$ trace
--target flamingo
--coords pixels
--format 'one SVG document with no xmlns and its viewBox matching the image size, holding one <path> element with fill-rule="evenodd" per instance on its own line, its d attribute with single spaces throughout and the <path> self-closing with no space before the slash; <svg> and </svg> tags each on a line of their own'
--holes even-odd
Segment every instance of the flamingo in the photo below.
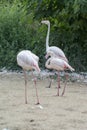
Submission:
<svg viewBox="0 0 87 130">
<path fill-rule="evenodd" d="M 35 54 L 28 50 L 24 50 L 20 52 L 19 52 L 17 56 L 17 64 L 22 67 L 24 75 L 25 81 L 25 104 L 27 104 L 27 83 L 26 70 L 33 70 L 33 69 L 39 72 L 40 72 L 40 69 L 38 64 L 39 58 L 39 57 L 35 55 Z M 34 82 L 36 90 L 37 104 L 40 104 L 39 100 L 38 95 L 36 84 L 36 78 L 34 78 Z"/>
<path fill-rule="evenodd" d="M 46 62 L 45 67 L 49 69 L 54 69 L 58 71 L 58 74 L 60 70 L 61 71 L 63 71 L 67 69 L 71 70 L 69 71 L 74 71 L 74 67 L 73 69 L 67 62 L 62 59 L 59 59 L 55 57 L 50 57 Z M 59 96 L 59 89 L 60 85 L 58 81 L 58 86 L 57 96 Z M 63 96 L 64 95 L 66 86 L 66 82 L 63 90 L 62 95 Z M 59 80 L 59 75 L 58 76 L 58 80 Z"/>
<path fill-rule="evenodd" d="M 48 20 L 42 20 L 41 22 L 42 24 L 46 24 L 48 27 L 48 29 L 46 39 L 46 56 L 45 56 L 47 60 L 47 56 L 49 52 L 50 54 L 50 51 L 54 53 L 55 55 L 55 57 L 65 60 L 67 63 L 68 61 L 68 60 L 65 55 L 63 51 L 61 51 L 63 50 L 58 47 L 54 46 L 49 46 L 49 42 L 50 28 L 50 21 Z M 51 85 L 52 80 L 51 80 L 49 86 L 50 89 Z M 59 81 L 60 83 L 60 80 Z"/>
<path fill-rule="evenodd" d="M 52 51 L 56 56 L 57 57 L 62 59 L 66 61 L 67 63 L 68 61 L 68 60 L 65 55 L 63 51 L 61 51 L 63 50 L 58 47 L 54 46 L 49 46 L 49 41 L 50 27 L 50 21 L 48 20 L 42 20 L 41 22 L 42 24 L 46 24 L 48 27 L 48 29 L 46 39 L 46 53 L 49 53 L 47 52 Z"/>
</svg>

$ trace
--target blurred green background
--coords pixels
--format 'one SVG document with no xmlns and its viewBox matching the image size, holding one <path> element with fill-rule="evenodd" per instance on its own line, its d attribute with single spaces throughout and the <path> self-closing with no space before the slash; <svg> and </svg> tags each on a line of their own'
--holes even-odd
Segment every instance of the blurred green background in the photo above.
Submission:
<svg viewBox="0 0 87 130">
<path fill-rule="evenodd" d="M 17 64 L 16 57 L 19 51 L 26 49 L 30 50 L 34 53 L 39 56 L 40 59 L 39 64 L 42 69 L 46 68 L 45 67 L 45 58 L 46 48 L 45 43 L 47 31 L 47 26 L 45 25 L 41 25 L 41 20 L 47 19 L 51 22 L 50 41 L 50 46 L 54 45 L 55 46 L 59 47 L 63 50 L 69 61 L 70 65 L 74 67 L 76 71 L 87 71 L 87 0 L 35 0 L 1 0 L 0 3 L 0 70 L 4 67 L 9 70 L 16 70 L 20 68 Z"/>
</svg>

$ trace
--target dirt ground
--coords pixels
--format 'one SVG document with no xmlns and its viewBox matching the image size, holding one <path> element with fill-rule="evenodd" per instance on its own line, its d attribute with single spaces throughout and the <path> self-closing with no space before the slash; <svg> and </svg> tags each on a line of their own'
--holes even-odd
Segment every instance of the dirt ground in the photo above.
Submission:
<svg viewBox="0 0 87 130">
<path fill-rule="evenodd" d="M 40 108 L 40 105 L 35 105 L 36 101 L 35 89 L 33 81 L 31 80 L 29 76 L 28 77 L 28 91 L 27 89 L 28 97 L 28 104 L 25 104 L 24 95 L 24 78 L 22 73 L 14 74 L 15 73 L 11 74 L 0 75 L 0 130 L 87 130 L 87 84 L 83 83 L 72 82 L 68 82 L 65 94 L 63 97 L 59 96 L 59 97 L 54 96 L 57 92 L 57 82 L 55 81 L 52 82 L 52 87 L 50 88 L 46 88 L 46 87 L 49 83 L 48 79 L 40 80 L 39 78 L 37 84 L 40 101 L 42 108 Z M 60 92 L 61 94 L 64 85 L 61 81 L 61 85 Z"/>
</svg>

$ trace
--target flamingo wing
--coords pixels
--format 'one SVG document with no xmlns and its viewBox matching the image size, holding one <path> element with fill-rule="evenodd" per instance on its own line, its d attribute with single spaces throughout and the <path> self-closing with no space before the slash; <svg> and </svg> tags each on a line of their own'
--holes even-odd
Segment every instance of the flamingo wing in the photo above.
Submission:
<svg viewBox="0 0 87 130">
<path fill-rule="evenodd" d="M 26 52 L 23 51 L 21 52 L 17 55 L 17 59 L 18 65 L 27 70 L 30 69 L 32 69 L 32 65 L 34 64 L 34 61 L 31 55 Z"/>
<path fill-rule="evenodd" d="M 50 51 L 51 51 L 55 54 L 57 58 L 60 58 L 66 61 L 67 63 L 68 61 L 63 51 L 59 48 L 55 46 L 52 46 L 48 48 L 47 52 Z"/>
<path fill-rule="evenodd" d="M 30 55 L 38 62 L 39 61 L 39 57 L 33 53 L 29 50 L 25 50 L 25 52 L 29 55 Z"/>
<path fill-rule="evenodd" d="M 48 59 L 48 63 L 46 67 L 57 70 L 60 70 L 71 69 L 69 70 L 74 71 L 74 69 L 65 61 L 64 60 L 53 57 L 52 57 Z"/>
</svg>

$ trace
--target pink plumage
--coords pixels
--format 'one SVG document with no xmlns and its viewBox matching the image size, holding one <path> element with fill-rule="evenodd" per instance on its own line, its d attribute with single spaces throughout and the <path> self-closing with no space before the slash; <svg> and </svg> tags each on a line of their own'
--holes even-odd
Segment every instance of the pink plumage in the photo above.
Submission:
<svg viewBox="0 0 87 130">
<path fill-rule="evenodd" d="M 59 59 L 55 57 L 53 57 L 49 58 L 46 62 L 45 67 L 46 65 L 46 68 L 50 69 L 54 69 L 59 71 L 63 71 L 67 69 L 71 70 L 69 71 L 74 71 L 74 68 L 73 68 L 65 61 L 61 59 Z"/>
<path fill-rule="evenodd" d="M 50 69 L 54 69 L 58 71 L 59 73 L 59 71 L 63 71 L 67 69 L 71 70 L 69 71 L 74 71 L 74 67 L 73 69 L 67 62 L 62 59 L 59 59 L 55 57 L 51 56 L 51 58 L 49 58 L 46 62 L 45 67 L 46 65 L 46 68 Z M 57 96 L 59 96 L 59 91 L 60 83 L 59 85 L 60 80 L 59 82 L 60 79 L 58 74 L 58 89 Z M 65 91 L 66 83 L 65 85 L 62 93 L 62 97 L 64 95 Z"/>
<path fill-rule="evenodd" d="M 39 57 L 34 54 L 30 51 L 26 50 L 22 50 L 24 51 L 19 52 L 17 56 L 17 61 L 18 65 L 22 67 L 22 68 L 26 70 L 30 70 L 35 69 L 35 70 L 40 72 L 40 69 L 38 65 Z"/>
<path fill-rule="evenodd" d="M 25 83 L 25 102 L 27 105 L 27 83 L 26 70 L 33 70 L 33 69 L 39 72 L 40 72 L 40 69 L 38 64 L 39 60 L 39 57 L 35 55 L 35 54 L 28 50 L 24 50 L 20 52 L 19 52 L 17 56 L 17 61 L 18 65 L 22 67 L 24 73 Z M 34 80 L 36 91 L 37 100 L 37 104 L 39 104 L 39 100 L 36 86 L 36 78 L 34 78 Z"/>
<path fill-rule="evenodd" d="M 50 21 L 48 20 L 44 20 L 40 22 L 43 24 L 45 24 L 49 27 L 48 28 L 46 39 L 46 53 L 48 54 L 50 50 L 52 52 L 57 56 L 55 57 L 60 58 L 66 61 L 67 63 L 68 61 L 68 60 L 65 55 L 63 51 L 61 51 L 63 50 L 58 47 L 54 46 L 49 46 L 49 41 L 50 27 Z"/>
<path fill-rule="evenodd" d="M 54 57 L 61 59 L 62 59 L 67 62 L 68 62 L 68 60 L 65 55 L 63 51 L 61 51 L 63 50 L 58 47 L 54 46 L 49 46 L 49 42 L 50 28 L 50 21 L 48 20 L 44 20 L 40 22 L 43 24 L 45 24 L 49 27 L 48 28 L 46 39 L 46 54 L 45 58 L 46 56 L 46 60 L 49 55 L 50 57 L 50 52 L 54 54 Z M 52 80 L 51 81 L 49 87 L 50 88 Z M 59 83 L 60 84 L 60 80 Z M 60 86 L 61 85 L 59 85 L 59 86 Z"/>
</svg>

